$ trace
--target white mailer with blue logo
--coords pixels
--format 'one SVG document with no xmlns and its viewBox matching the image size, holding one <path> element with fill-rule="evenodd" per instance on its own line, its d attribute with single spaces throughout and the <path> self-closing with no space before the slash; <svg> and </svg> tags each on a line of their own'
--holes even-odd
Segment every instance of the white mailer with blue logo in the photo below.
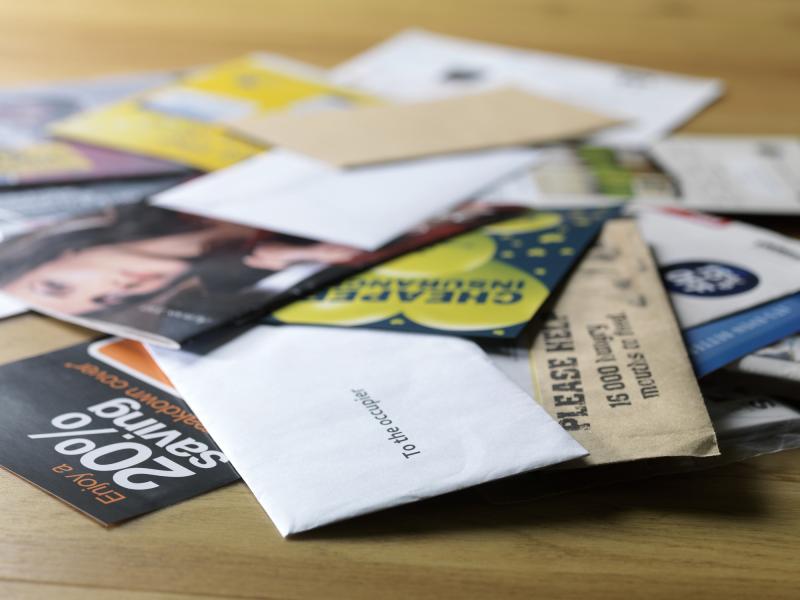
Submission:
<svg viewBox="0 0 800 600">
<path fill-rule="evenodd" d="M 682 328 L 693 327 L 800 291 L 800 242 L 774 232 L 740 222 L 677 209 L 651 209 L 637 210 L 637 219 L 641 233 L 652 248 Z"/>
</svg>

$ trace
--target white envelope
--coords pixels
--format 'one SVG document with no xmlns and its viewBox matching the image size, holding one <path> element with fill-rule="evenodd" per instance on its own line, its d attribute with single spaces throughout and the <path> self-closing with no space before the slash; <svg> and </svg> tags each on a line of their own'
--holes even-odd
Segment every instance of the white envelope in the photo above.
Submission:
<svg viewBox="0 0 800 600">
<path fill-rule="evenodd" d="M 800 242 L 774 232 L 743 223 L 677 209 L 640 208 L 636 210 L 639 227 L 644 239 L 651 245 L 682 329 L 696 326 L 761 304 L 800 291 Z"/>
<path fill-rule="evenodd" d="M 428 219 L 463 201 L 504 176 L 532 165 L 538 153 L 533 149 L 509 148 L 429 158 L 418 160 L 344 170 L 287 150 L 272 150 L 227 168 L 196 179 L 155 196 L 153 203 L 162 207 L 322 241 L 343 244 L 366 250 L 375 250 Z"/>
<path fill-rule="evenodd" d="M 683 123 L 721 95 L 723 87 L 719 80 L 686 76 L 616 64 L 465 40 L 418 30 L 409 30 L 391 38 L 331 71 L 332 81 L 399 101 L 422 100 L 513 84 L 531 92 L 608 114 L 631 119 L 632 123 L 607 129 L 589 138 L 593 143 L 631 147 L 644 147 Z"/>
<path fill-rule="evenodd" d="M 26 305 L 11 297 L 6 294 L 0 293 L 0 319 L 9 317 L 26 312 L 28 309 Z"/>
<path fill-rule="evenodd" d="M 156 360 L 238 470 L 283 536 L 347 518 L 437 495 L 583 456 L 587 452 L 523 391 L 498 371 L 474 342 L 443 336 L 326 328 L 259 326 L 203 357 L 151 347 Z"/>
</svg>

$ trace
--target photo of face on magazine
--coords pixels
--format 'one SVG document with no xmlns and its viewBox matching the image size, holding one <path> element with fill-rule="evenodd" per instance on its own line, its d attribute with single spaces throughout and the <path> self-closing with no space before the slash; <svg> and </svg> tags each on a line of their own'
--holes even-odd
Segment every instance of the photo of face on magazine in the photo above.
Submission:
<svg viewBox="0 0 800 600">
<path fill-rule="evenodd" d="M 49 226 L 0 244 L 0 290 L 26 303 L 35 310 L 105 332 L 172 347 L 222 325 L 246 321 L 285 301 L 380 261 L 513 212 L 507 208 L 473 203 L 424 225 L 381 250 L 369 253 L 347 246 L 320 242 L 167 210 L 140 203 L 116 207 Z"/>
</svg>

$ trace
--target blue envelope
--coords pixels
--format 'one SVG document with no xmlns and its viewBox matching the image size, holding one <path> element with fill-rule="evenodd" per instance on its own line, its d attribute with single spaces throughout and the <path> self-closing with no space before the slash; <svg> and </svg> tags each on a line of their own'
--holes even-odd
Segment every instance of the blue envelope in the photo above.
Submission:
<svg viewBox="0 0 800 600">
<path fill-rule="evenodd" d="M 697 377 L 702 377 L 734 361 L 790 335 L 800 331 L 800 293 L 770 302 L 742 312 L 685 330 L 683 334 Z"/>
</svg>

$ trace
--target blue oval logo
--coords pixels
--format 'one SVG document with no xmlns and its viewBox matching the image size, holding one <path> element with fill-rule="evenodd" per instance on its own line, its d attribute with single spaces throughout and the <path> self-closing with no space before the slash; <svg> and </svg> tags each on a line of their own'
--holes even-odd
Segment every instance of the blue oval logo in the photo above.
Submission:
<svg viewBox="0 0 800 600">
<path fill-rule="evenodd" d="M 716 297 L 733 295 L 749 291 L 758 285 L 760 279 L 753 273 L 738 266 L 716 262 L 683 262 L 662 268 L 662 275 L 667 289 L 671 292 L 693 296 L 706 297 Z"/>
</svg>

